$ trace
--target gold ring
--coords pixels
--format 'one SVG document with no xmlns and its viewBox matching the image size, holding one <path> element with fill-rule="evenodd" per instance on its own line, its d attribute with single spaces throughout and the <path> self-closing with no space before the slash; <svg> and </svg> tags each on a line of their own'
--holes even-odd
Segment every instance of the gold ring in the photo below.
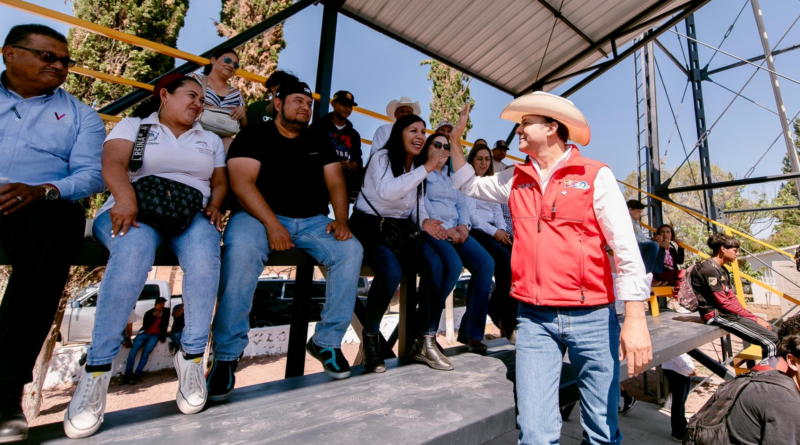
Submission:
<svg viewBox="0 0 800 445">
<path fill-rule="evenodd" d="M 19 195 L 15 197 L 19 200 L 20 204 L 21 203 L 25 200 Z"/>
</svg>

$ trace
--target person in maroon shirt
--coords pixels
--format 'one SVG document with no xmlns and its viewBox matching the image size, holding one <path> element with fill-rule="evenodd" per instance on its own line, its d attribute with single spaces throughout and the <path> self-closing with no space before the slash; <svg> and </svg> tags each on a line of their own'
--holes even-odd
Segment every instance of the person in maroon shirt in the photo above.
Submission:
<svg viewBox="0 0 800 445">
<path fill-rule="evenodd" d="M 138 378 L 141 374 L 148 360 L 150 354 L 154 349 L 159 341 L 163 344 L 166 340 L 167 334 L 167 330 L 169 323 L 169 312 L 164 310 L 166 301 L 163 297 L 157 297 L 154 308 L 146 312 L 144 315 L 143 325 L 133 342 L 131 349 L 128 355 L 125 374 L 123 378 L 123 384 L 134 384 L 138 382 Z M 142 349 L 142 355 L 134 373 L 134 365 L 136 356 L 141 348 Z"/>
<path fill-rule="evenodd" d="M 737 260 L 740 243 L 733 237 L 718 233 L 708 238 L 707 244 L 712 251 L 712 256 L 696 265 L 693 269 L 691 275 L 691 284 L 698 300 L 698 310 L 703 321 L 709 324 L 718 326 L 752 344 L 761 345 L 764 358 L 775 356 L 777 352 L 778 337 L 770 323 L 757 317 L 741 305 L 734 292 L 734 287 L 728 272 L 723 266 Z"/>
</svg>

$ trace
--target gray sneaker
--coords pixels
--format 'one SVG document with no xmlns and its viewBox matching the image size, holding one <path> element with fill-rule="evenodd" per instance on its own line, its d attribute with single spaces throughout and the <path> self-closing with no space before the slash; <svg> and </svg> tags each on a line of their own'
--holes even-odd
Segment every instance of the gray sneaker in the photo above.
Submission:
<svg viewBox="0 0 800 445">
<path fill-rule="evenodd" d="M 65 413 L 64 422 L 64 430 L 67 436 L 74 439 L 89 437 L 96 432 L 102 424 L 106 405 L 106 398 L 108 386 L 111 378 L 111 372 L 88 372 L 84 370 L 77 388 Z"/>
<path fill-rule="evenodd" d="M 207 399 L 207 390 L 206 381 L 202 364 L 204 360 L 202 356 L 189 359 L 185 358 L 183 351 L 179 350 L 175 353 L 173 360 L 175 369 L 178 375 L 179 383 L 179 387 L 176 396 L 176 401 L 179 408 L 184 414 L 194 414 L 200 412 L 205 406 Z"/>
</svg>

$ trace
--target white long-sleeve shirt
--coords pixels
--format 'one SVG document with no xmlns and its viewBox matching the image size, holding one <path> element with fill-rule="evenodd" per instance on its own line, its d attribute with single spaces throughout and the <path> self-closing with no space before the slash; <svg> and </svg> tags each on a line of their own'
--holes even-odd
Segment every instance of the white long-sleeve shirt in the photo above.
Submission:
<svg viewBox="0 0 800 445">
<path fill-rule="evenodd" d="M 378 127 L 373 137 L 370 152 L 370 158 L 377 151 L 383 147 L 389 139 L 393 125 L 393 123 L 389 123 Z"/>
<path fill-rule="evenodd" d="M 364 184 L 355 204 L 355 208 L 370 215 L 375 215 L 375 211 L 369 206 L 364 198 L 364 195 L 383 218 L 406 218 L 411 217 L 416 222 L 417 196 L 417 188 L 426 178 L 428 173 L 423 165 L 397 177 L 393 176 L 389 163 L 388 152 L 379 150 L 370 161 L 365 175 Z M 419 196 L 419 220 L 420 226 L 428 216 L 424 203 L 424 196 Z"/>
<path fill-rule="evenodd" d="M 500 204 L 480 200 L 470 197 L 466 197 L 467 205 L 469 209 L 472 228 L 480 230 L 492 236 L 499 230 L 508 231 L 502 209 Z"/>
<path fill-rule="evenodd" d="M 695 371 L 695 367 L 693 362 L 691 358 L 688 354 L 683 354 L 667 362 L 662 365 L 662 369 L 666 370 L 670 370 L 685 376 L 688 377 Z"/>
<path fill-rule="evenodd" d="M 636 239 L 631 225 L 626 203 L 610 168 L 604 166 L 598 172 L 594 182 L 593 207 L 598 223 L 609 246 L 614 252 L 614 259 L 618 276 L 615 281 L 618 299 L 625 301 L 643 301 L 649 298 L 652 275 L 646 273 Z M 515 169 L 509 169 L 488 177 L 477 177 L 471 165 L 466 164 L 451 176 L 454 187 L 459 188 L 464 195 L 491 202 L 508 204 Z M 570 148 L 556 163 L 542 183 L 543 192 L 555 172 L 562 167 L 571 154 Z M 533 167 L 541 174 L 538 164 L 532 159 Z"/>
</svg>

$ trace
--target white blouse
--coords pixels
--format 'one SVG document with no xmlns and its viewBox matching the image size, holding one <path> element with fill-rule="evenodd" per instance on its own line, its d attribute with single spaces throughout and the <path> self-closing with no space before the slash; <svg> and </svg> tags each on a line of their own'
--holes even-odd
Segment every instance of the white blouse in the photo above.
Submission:
<svg viewBox="0 0 800 445">
<path fill-rule="evenodd" d="M 510 232 L 507 228 L 502 209 L 500 204 L 480 200 L 470 197 L 466 197 L 467 206 L 468 206 L 473 229 L 478 229 L 492 236 L 499 230 Z"/>
<path fill-rule="evenodd" d="M 397 177 L 393 176 L 389 163 L 388 152 L 384 150 L 379 150 L 373 154 L 366 172 L 363 186 L 355 204 L 355 208 L 365 213 L 372 215 L 376 214 L 363 198 L 366 197 L 382 217 L 391 218 L 411 218 L 416 221 L 417 197 L 417 188 L 426 178 L 428 173 L 424 166 L 417 167 L 411 171 Z M 424 203 L 424 196 L 420 196 L 419 203 L 419 222 L 421 227 L 423 221 L 428 218 Z"/>
</svg>

